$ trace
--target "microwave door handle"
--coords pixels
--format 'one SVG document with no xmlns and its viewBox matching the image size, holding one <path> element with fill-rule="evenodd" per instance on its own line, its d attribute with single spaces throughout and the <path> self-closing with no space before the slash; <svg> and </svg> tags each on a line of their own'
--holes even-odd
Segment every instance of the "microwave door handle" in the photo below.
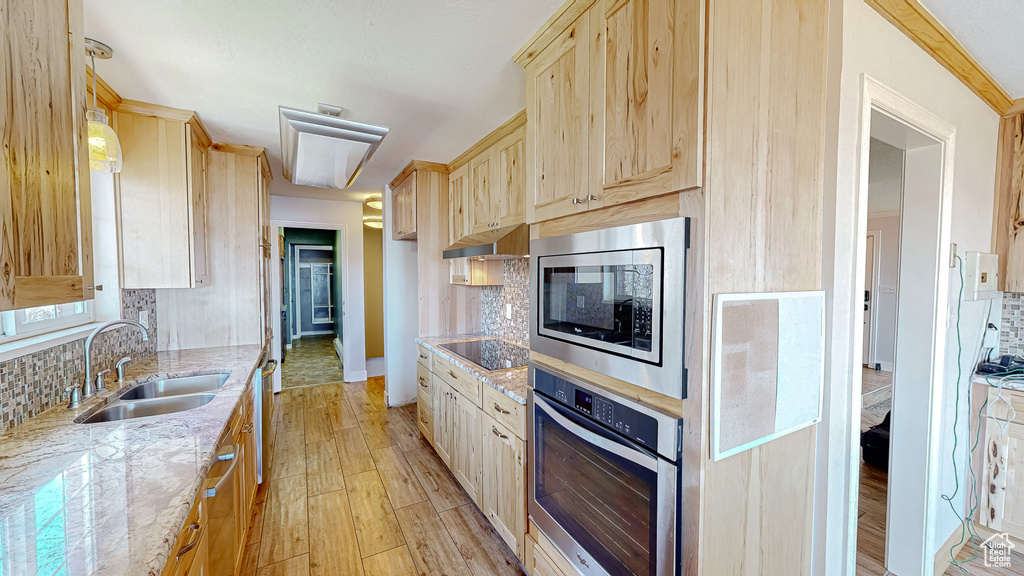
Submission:
<svg viewBox="0 0 1024 576">
<path fill-rule="evenodd" d="M 585 441 L 652 471 L 658 472 L 658 462 L 656 458 L 634 449 L 632 449 L 621 443 L 604 437 L 582 427 L 560 413 L 541 397 L 534 394 L 534 406 L 542 411 L 560 425 Z"/>
</svg>

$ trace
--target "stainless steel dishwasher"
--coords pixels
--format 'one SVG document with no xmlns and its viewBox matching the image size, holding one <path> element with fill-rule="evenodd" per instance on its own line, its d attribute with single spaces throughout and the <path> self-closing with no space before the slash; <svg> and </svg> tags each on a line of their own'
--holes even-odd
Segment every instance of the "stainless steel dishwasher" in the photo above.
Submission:
<svg viewBox="0 0 1024 576">
<path fill-rule="evenodd" d="M 269 349 L 264 355 L 264 361 L 261 365 L 258 382 L 254 382 L 255 412 L 260 416 L 255 420 L 256 432 L 257 481 L 262 484 L 264 480 L 264 476 L 267 471 L 270 455 L 263 452 L 269 449 L 273 400 L 273 376 L 278 364 L 276 360 L 268 359 Z"/>
</svg>

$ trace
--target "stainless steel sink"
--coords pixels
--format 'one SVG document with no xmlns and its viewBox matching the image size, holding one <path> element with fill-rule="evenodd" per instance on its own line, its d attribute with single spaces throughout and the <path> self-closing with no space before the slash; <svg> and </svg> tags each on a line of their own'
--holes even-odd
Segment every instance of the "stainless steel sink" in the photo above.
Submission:
<svg viewBox="0 0 1024 576">
<path fill-rule="evenodd" d="M 208 403 L 216 397 L 214 393 L 199 393 L 136 401 L 117 402 L 100 410 L 86 419 L 82 423 L 86 424 L 115 421 L 150 416 L 163 415 L 187 410 L 199 407 Z"/>
<path fill-rule="evenodd" d="M 119 400 L 134 400 L 158 398 L 205 392 L 214 392 L 223 386 L 230 374 L 222 373 L 168 379 L 145 383 L 130 390 L 120 397 Z"/>
</svg>

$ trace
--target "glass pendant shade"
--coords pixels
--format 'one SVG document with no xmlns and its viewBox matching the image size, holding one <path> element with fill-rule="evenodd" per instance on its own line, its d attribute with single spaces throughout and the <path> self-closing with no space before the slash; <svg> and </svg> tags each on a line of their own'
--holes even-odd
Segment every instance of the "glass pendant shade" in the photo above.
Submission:
<svg viewBox="0 0 1024 576">
<path fill-rule="evenodd" d="M 88 130 L 89 167 L 91 171 L 110 173 L 117 173 L 121 171 L 122 163 L 121 150 L 117 136 L 113 129 L 109 126 L 106 114 L 101 109 L 91 109 L 87 110 Z"/>
<path fill-rule="evenodd" d="M 383 205 L 381 196 L 369 196 L 366 201 L 366 206 L 372 209 L 378 210 L 382 210 Z"/>
<path fill-rule="evenodd" d="M 382 217 L 378 216 L 363 216 L 363 222 L 364 226 L 373 229 L 382 229 L 383 225 L 382 221 Z"/>
</svg>

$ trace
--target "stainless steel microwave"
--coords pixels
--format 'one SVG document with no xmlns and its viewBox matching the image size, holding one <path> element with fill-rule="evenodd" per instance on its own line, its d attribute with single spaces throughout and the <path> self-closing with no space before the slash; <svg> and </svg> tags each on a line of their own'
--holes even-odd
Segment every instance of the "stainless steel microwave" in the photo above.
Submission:
<svg viewBox="0 0 1024 576">
<path fill-rule="evenodd" d="M 530 249 L 532 260 L 530 294 L 531 350 L 678 399 L 686 397 L 685 341 L 684 334 L 687 252 L 689 243 L 689 218 L 674 218 L 665 220 L 533 240 Z"/>
</svg>

